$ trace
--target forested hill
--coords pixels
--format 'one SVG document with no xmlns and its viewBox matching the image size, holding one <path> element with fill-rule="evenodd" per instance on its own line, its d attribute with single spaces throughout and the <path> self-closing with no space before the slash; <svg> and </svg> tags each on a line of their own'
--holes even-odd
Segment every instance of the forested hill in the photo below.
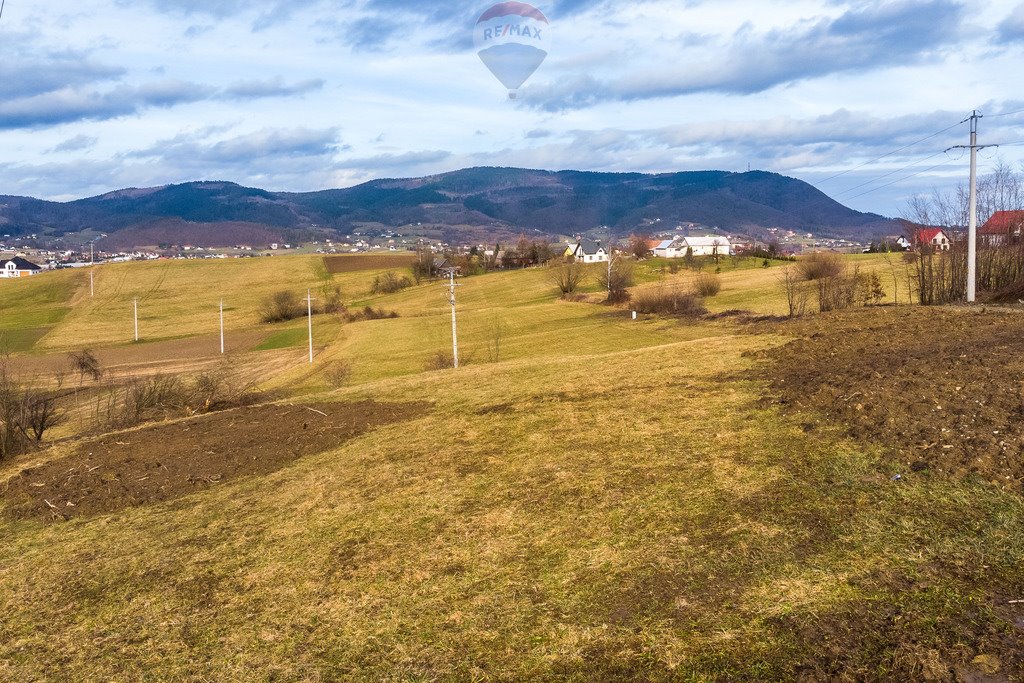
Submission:
<svg viewBox="0 0 1024 683">
<path fill-rule="evenodd" d="M 303 193 L 272 192 L 225 182 L 197 182 L 153 188 L 120 190 L 95 197 L 63 203 L 0 195 L 0 229 L 8 235 L 73 233 L 87 228 L 109 233 L 127 231 L 120 242 L 171 234 L 178 230 L 207 234 L 211 242 L 260 240 L 289 229 L 317 227 L 347 231 L 358 225 L 375 224 L 395 227 L 417 223 L 440 227 L 483 226 L 516 230 L 538 230 L 551 234 L 573 234 L 608 225 L 622 235 L 647 228 L 669 229 L 679 222 L 699 223 L 733 232 L 753 232 L 774 226 L 830 236 L 861 237 L 877 235 L 895 229 L 887 218 L 846 208 L 803 181 L 769 172 L 736 173 L 709 171 L 656 174 L 562 171 L 558 172 L 489 167 L 466 169 L 422 178 L 377 180 L 350 188 Z"/>
</svg>

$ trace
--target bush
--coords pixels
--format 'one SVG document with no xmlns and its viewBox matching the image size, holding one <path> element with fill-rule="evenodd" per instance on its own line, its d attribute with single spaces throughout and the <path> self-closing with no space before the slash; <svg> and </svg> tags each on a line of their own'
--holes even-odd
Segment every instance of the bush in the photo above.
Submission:
<svg viewBox="0 0 1024 683">
<path fill-rule="evenodd" d="M 383 309 L 375 309 L 370 306 L 366 306 L 361 311 L 355 312 L 344 310 L 342 315 L 346 322 L 357 322 L 365 320 L 395 319 L 401 317 L 396 311 L 386 311 Z"/>
<path fill-rule="evenodd" d="M 797 268 L 800 275 L 805 281 L 815 281 L 831 277 L 835 277 L 843 273 L 846 268 L 846 264 L 841 255 L 830 252 L 815 252 L 797 261 Z"/>
<path fill-rule="evenodd" d="M 330 385 L 336 388 L 342 387 L 348 384 L 353 373 L 353 367 L 350 361 L 343 359 L 339 359 L 328 364 L 324 370 L 325 377 Z"/>
<path fill-rule="evenodd" d="M 424 365 L 425 371 L 431 371 L 454 368 L 454 358 L 452 353 L 447 351 L 438 351 L 427 359 Z"/>
<path fill-rule="evenodd" d="M 704 306 L 701 298 L 693 293 L 689 293 L 677 288 L 662 288 L 643 290 L 634 296 L 633 307 L 638 313 L 668 315 L 686 317 L 697 317 L 707 314 L 708 310 Z"/>
<path fill-rule="evenodd" d="M 32 445 L 41 442 L 46 432 L 52 428 L 61 424 L 66 420 L 67 414 L 61 405 L 59 393 L 35 387 L 21 385 L 9 374 L 5 365 L 0 364 L 0 460 L 23 453 Z"/>
<path fill-rule="evenodd" d="M 99 361 L 90 349 L 84 349 L 79 352 L 70 352 L 68 356 L 73 369 L 79 376 L 79 384 L 83 382 L 86 376 L 90 377 L 94 381 L 98 381 L 102 376 L 102 369 Z"/>
<path fill-rule="evenodd" d="M 284 322 L 298 318 L 307 314 L 307 304 L 296 293 L 288 290 L 283 290 L 274 293 L 263 302 L 263 308 L 260 321 L 268 323 Z"/>
<path fill-rule="evenodd" d="M 127 428 L 144 422 L 217 411 L 254 403 L 261 397 L 256 390 L 256 380 L 243 378 L 230 364 L 226 363 L 214 368 L 200 373 L 191 379 L 184 379 L 180 376 L 160 374 L 143 378 L 130 377 L 124 384 L 114 387 L 96 399 L 94 418 L 99 427 L 107 429 Z"/>
<path fill-rule="evenodd" d="M 586 278 L 587 271 L 583 263 L 573 261 L 568 262 L 556 262 L 551 265 L 549 272 L 549 277 L 551 281 L 559 290 L 563 297 L 573 294 Z"/>
<path fill-rule="evenodd" d="M 372 294 L 388 294 L 395 293 L 409 287 L 413 286 L 413 281 L 407 276 L 400 277 L 391 270 L 381 275 L 375 277 L 371 290 Z"/>
<path fill-rule="evenodd" d="M 694 285 L 694 292 L 701 297 L 706 298 L 713 297 L 720 293 L 722 287 L 721 280 L 717 275 L 705 274 L 699 274 L 695 280 Z"/>
<path fill-rule="evenodd" d="M 344 309 L 344 305 L 340 286 L 333 284 L 325 284 L 320 291 L 322 304 L 319 308 L 325 313 L 338 313 Z"/>
</svg>

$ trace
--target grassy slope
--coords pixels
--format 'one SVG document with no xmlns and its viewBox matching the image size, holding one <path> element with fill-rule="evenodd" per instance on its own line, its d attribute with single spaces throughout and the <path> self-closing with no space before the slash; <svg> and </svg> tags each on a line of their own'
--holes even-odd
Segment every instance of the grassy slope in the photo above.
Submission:
<svg viewBox="0 0 1024 683">
<path fill-rule="evenodd" d="M 404 317 L 346 325 L 321 359 L 354 358 L 357 384 L 336 397 L 435 401 L 435 411 L 413 423 L 388 427 L 264 478 L 244 480 L 176 502 L 56 527 L 0 521 L 0 677 L 8 679 L 223 680 L 443 679 L 791 677 L 802 660 L 841 661 L 861 678 L 890 676 L 894 665 L 922 672 L 935 651 L 954 647 L 960 622 L 985 619 L 989 596 L 980 587 L 1024 562 L 1021 498 L 979 486 L 918 477 L 897 485 L 875 454 L 832 433 L 811 433 L 758 401 L 762 388 L 747 352 L 783 342 L 780 338 L 739 333 L 724 324 L 630 323 L 601 307 L 554 302 L 539 270 L 467 279 L 460 291 L 464 347 L 484 360 L 496 315 L 505 329 L 500 363 L 476 363 L 457 372 L 419 373 L 424 358 L 448 344 L 447 307 L 436 284 L 372 300 Z M 763 270 L 730 276 L 763 283 L 744 299 L 774 306 Z M 318 377 L 296 369 L 291 380 L 314 389 Z M 821 644 L 819 626 L 834 645 Z"/>
</svg>

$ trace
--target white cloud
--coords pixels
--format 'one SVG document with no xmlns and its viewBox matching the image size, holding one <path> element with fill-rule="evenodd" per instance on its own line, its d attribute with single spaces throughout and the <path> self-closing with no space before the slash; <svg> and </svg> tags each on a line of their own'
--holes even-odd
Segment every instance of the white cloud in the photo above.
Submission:
<svg viewBox="0 0 1024 683">
<path fill-rule="evenodd" d="M 1 191 L 50 197 L 80 196 L 118 187 L 217 177 L 277 189 L 310 190 L 384 176 L 406 176 L 480 164 L 627 171 L 764 168 L 820 181 L 943 128 L 975 107 L 1008 111 L 1024 61 L 1024 7 L 1019 0 L 990 0 L 983 11 L 966 14 L 956 0 L 904 0 L 882 3 L 855 0 L 795 0 L 784 4 L 737 0 L 639 0 L 628 2 L 565 0 L 545 4 L 555 38 L 553 53 L 513 103 L 472 52 L 469 35 L 482 8 L 478 2 L 423 3 L 418 0 L 296 0 L 218 0 L 54 0 L 44 5 L 9 4 L 0 27 L 9 57 L 0 65 Z M 930 166 L 929 155 L 959 141 L 957 129 L 822 185 L 839 196 L 859 183 L 907 166 L 905 176 Z M 857 208 L 895 213 L 904 184 L 856 198 Z M 985 140 L 1016 141 L 1015 117 L 983 120 Z M 951 173 L 942 168 L 905 182 L 926 189 Z M 1024 146 L 1002 152 L 1013 162 Z"/>
</svg>

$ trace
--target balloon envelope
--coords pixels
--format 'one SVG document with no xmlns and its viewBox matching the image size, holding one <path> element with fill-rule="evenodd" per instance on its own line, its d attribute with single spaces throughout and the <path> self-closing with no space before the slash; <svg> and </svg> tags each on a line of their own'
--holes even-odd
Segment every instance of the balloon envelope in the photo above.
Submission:
<svg viewBox="0 0 1024 683">
<path fill-rule="evenodd" d="M 501 2 L 491 7 L 479 18 L 474 33 L 474 42 L 481 60 L 506 88 L 515 92 L 537 69 L 548 55 L 551 39 L 549 22 L 543 13 L 533 6 L 519 2 Z"/>
</svg>

